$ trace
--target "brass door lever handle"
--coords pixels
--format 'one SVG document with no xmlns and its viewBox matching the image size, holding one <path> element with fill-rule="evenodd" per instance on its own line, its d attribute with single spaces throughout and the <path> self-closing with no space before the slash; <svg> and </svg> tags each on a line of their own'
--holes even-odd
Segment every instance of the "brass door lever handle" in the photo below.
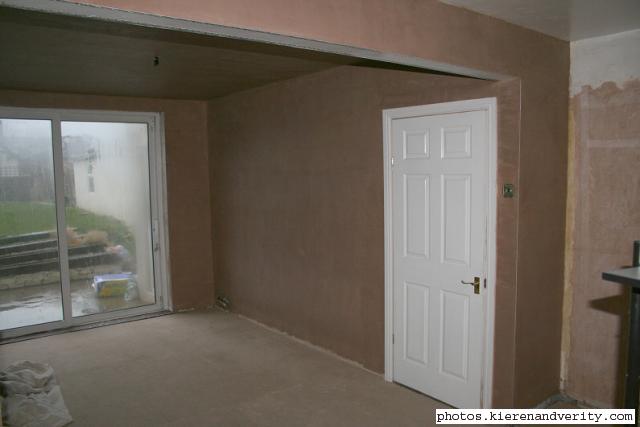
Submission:
<svg viewBox="0 0 640 427">
<path fill-rule="evenodd" d="M 461 284 L 470 285 L 474 287 L 474 292 L 475 294 L 479 294 L 480 292 L 480 277 L 474 277 L 474 281 L 472 282 L 466 282 L 462 280 L 461 279 Z"/>
</svg>

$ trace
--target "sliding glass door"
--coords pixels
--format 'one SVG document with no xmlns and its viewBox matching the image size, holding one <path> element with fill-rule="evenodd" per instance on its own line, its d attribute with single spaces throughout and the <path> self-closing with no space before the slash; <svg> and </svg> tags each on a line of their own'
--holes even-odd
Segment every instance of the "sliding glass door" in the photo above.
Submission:
<svg viewBox="0 0 640 427">
<path fill-rule="evenodd" d="M 62 293 L 54 185 L 52 138 L 52 124 L 50 120 L 0 119 L 0 324 L 3 329 L 16 328 L 36 324 L 63 320 Z"/>
<path fill-rule="evenodd" d="M 165 233 L 161 214 L 164 210 L 160 115 L 153 113 L 131 113 L 14 109 L 0 109 L 0 336 L 7 337 L 79 324 L 153 312 L 168 308 L 166 293 Z"/>
</svg>

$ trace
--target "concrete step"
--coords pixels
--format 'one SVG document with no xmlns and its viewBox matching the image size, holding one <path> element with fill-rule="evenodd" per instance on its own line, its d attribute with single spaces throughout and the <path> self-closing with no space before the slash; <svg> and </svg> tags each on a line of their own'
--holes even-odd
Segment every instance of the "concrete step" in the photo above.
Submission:
<svg viewBox="0 0 640 427">
<path fill-rule="evenodd" d="M 0 256 L 5 255 L 12 254 L 20 252 L 30 251 L 47 248 L 57 248 L 57 239 L 48 239 L 44 240 L 22 243 L 16 243 L 0 246 Z"/>
<path fill-rule="evenodd" d="M 3 277 L 15 275 L 33 273 L 42 271 L 55 270 L 59 270 L 59 262 L 58 258 L 22 262 L 10 265 L 0 266 L 0 277 Z M 69 259 L 69 265 L 72 269 L 104 264 L 114 264 L 120 261 L 117 255 L 104 252 L 99 253 L 90 253 L 71 256 Z"/>
<path fill-rule="evenodd" d="M 59 255 L 57 245 L 56 247 L 44 248 L 26 251 L 21 251 L 14 253 L 4 254 L 0 254 L 0 266 L 6 266 L 23 262 L 52 259 L 57 259 Z M 104 252 L 105 244 L 89 244 L 87 245 L 82 245 L 70 248 L 69 252 L 71 256 L 92 253 L 99 253 Z"/>
<path fill-rule="evenodd" d="M 43 231 L 41 232 L 37 232 L 24 234 L 20 235 L 0 237 L 0 246 L 10 245 L 17 243 L 23 243 L 36 241 L 43 240 L 48 240 L 56 231 Z"/>
</svg>

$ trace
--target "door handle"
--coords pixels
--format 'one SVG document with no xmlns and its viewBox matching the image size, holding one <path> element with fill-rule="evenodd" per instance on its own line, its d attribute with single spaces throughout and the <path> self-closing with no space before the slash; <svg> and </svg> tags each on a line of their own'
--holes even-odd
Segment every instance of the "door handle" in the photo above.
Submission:
<svg viewBox="0 0 640 427">
<path fill-rule="evenodd" d="M 473 282 L 466 282 L 462 280 L 461 279 L 461 284 L 470 285 L 474 287 L 474 292 L 475 294 L 479 294 L 480 292 L 480 277 L 474 277 L 474 278 Z"/>
</svg>

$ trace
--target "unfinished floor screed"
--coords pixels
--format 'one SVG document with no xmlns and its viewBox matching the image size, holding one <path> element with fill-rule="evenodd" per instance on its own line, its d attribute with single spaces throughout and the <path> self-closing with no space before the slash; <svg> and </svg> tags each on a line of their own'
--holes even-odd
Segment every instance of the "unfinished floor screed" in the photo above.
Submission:
<svg viewBox="0 0 640 427">
<path fill-rule="evenodd" d="M 1 346 L 0 370 L 16 360 L 25 359 L 50 363 L 55 370 L 69 410 L 78 426 L 113 426 L 117 425 L 156 426 L 272 426 L 295 425 L 320 426 L 422 426 L 435 424 L 434 409 L 448 406 L 395 384 L 386 383 L 382 377 L 341 359 L 237 316 L 219 311 L 202 311 L 165 316 L 101 328 L 51 336 Z"/>
</svg>

